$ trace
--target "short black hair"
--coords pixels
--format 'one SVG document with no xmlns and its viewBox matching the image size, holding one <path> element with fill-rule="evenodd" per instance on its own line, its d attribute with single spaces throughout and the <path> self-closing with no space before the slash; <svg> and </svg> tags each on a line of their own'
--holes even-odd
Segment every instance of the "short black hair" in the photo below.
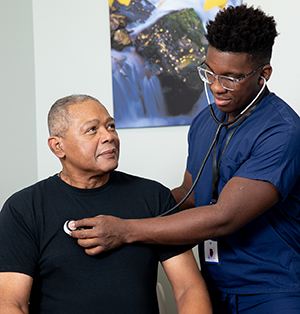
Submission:
<svg viewBox="0 0 300 314">
<path fill-rule="evenodd" d="M 58 136 L 64 138 L 70 126 L 70 122 L 68 110 L 69 106 L 76 104 L 80 104 L 88 100 L 93 100 L 100 103 L 99 100 L 89 95 L 81 94 L 75 94 L 58 99 L 51 107 L 48 114 L 48 128 L 50 136 Z"/>
<path fill-rule="evenodd" d="M 221 11 L 218 12 L 214 20 L 209 20 L 206 26 L 207 30 L 206 37 L 210 45 L 219 50 L 225 52 L 235 52 L 246 53 L 250 55 L 254 63 L 267 64 L 271 62 L 272 50 L 275 38 L 278 34 L 276 28 L 276 23 L 273 17 L 268 15 L 259 8 L 255 9 L 244 4 L 238 6 L 230 6 Z"/>
</svg>

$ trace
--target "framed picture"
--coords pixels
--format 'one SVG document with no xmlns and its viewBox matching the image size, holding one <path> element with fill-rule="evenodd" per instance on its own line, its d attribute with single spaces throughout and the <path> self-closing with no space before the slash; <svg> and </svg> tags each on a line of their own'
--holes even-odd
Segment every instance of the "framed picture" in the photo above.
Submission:
<svg viewBox="0 0 300 314">
<path fill-rule="evenodd" d="M 203 93 L 204 86 L 198 75 L 197 67 L 206 58 L 207 42 L 205 36 L 205 26 L 207 21 L 214 18 L 217 11 L 229 5 L 241 5 L 241 0 L 135 0 L 109 0 L 110 16 L 112 76 L 114 112 L 117 128 L 133 128 L 184 125 L 188 125 L 196 114 L 208 104 Z"/>
</svg>

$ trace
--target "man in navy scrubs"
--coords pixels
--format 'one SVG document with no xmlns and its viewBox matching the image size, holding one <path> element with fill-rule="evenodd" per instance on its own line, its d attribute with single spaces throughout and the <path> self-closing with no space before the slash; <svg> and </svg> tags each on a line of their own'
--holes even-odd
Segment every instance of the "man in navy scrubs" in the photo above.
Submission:
<svg viewBox="0 0 300 314">
<path fill-rule="evenodd" d="M 235 7 L 230 7 L 218 13 L 214 21 L 209 21 L 207 25 L 207 38 L 209 45 L 206 58 L 198 69 L 201 78 L 209 87 L 214 101 L 212 108 L 217 118 L 226 122 L 237 117 L 237 122 L 220 130 L 217 143 L 209 157 L 194 191 L 181 208 L 188 209 L 172 215 L 144 220 L 123 220 L 113 217 L 100 216 L 75 222 L 76 227 L 93 225 L 93 229 L 72 232 L 72 236 L 79 239 L 79 243 L 84 246 L 89 254 L 97 254 L 125 243 L 138 242 L 168 244 L 178 244 L 199 243 L 201 270 L 209 289 L 215 313 L 270 313 L 300 314 L 300 133 L 300 119 L 290 106 L 267 88 L 266 84 L 272 73 L 271 61 L 272 49 L 277 32 L 274 18 L 255 8 L 242 5 Z M 207 107 L 194 118 L 189 131 L 189 155 L 182 185 L 172 191 L 178 203 L 190 188 L 218 127 Z M 288 89 L 291 70 L 287 68 L 281 82 Z"/>
</svg>

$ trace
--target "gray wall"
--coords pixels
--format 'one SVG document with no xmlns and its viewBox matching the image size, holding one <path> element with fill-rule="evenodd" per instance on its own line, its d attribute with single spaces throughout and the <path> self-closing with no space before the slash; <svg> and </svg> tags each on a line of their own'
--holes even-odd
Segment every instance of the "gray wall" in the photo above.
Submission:
<svg viewBox="0 0 300 314">
<path fill-rule="evenodd" d="M 36 136 L 35 95 L 34 68 L 33 33 L 33 28 L 32 5 L 31 1 L 15 0 L 0 0 L 0 115 L 0 148 L 1 154 L 0 161 L 0 209 L 5 201 L 13 192 L 37 181 L 37 149 Z"/>
</svg>

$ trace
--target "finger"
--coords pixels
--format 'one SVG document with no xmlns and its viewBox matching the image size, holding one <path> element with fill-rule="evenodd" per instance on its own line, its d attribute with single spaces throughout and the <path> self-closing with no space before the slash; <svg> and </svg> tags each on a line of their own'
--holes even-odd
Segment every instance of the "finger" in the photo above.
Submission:
<svg viewBox="0 0 300 314">
<path fill-rule="evenodd" d="M 86 248 L 91 248 L 101 245 L 101 243 L 98 238 L 93 238 L 91 239 L 78 239 L 77 242 L 81 247 Z"/>
<path fill-rule="evenodd" d="M 92 229 L 83 229 L 81 230 L 75 230 L 70 232 L 69 235 L 74 238 L 79 239 L 85 239 L 94 238 L 96 235 L 94 230 Z"/>
<path fill-rule="evenodd" d="M 85 249 L 85 252 L 87 255 L 94 256 L 106 251 L 103 246 L 98 246 L 96 247 Z"/>
<path fill-rule="evenodd" d="M 70 223 L 70 227 L 75 229 L 80 228 L 93 228 L 91 227 L 95 226 L 95 218 L 84 218 L 84 219 L 73 221 Z"/>
</svg>

